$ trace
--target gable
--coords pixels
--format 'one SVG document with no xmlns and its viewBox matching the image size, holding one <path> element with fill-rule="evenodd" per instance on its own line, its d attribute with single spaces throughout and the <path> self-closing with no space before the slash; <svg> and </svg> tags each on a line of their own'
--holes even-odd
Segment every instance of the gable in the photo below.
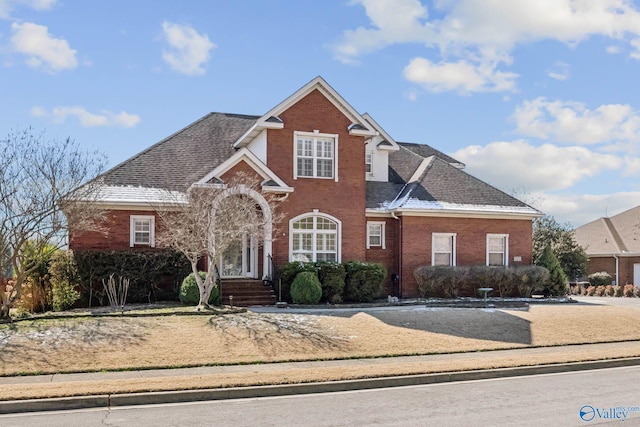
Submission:
<svg viewBox="0 0 640 427">
<path fill-rule="evenodd" d="M 240 172 L 260 179 L 264 189 L 268 191 L 284 193 L 292 192 L 293 188 L 289 187 L 285 182 L 272 171 L 256 156 L 251 151 L 246 148 L 242 148 L 231 156 L 198 181 L 196 184 L 224 183 L 234 174 Z"/>
<path fill-rule="evenodd" d="M 321 77 L 318 76 L 295 92 L 258 119 L 255 124 L 242 135 L 238 139 L 233 145 L 237 148 L 245 146 L 248 144 L 265 129 L 282 129 L 284 125 L 281 115 L 310 94 L 315 91 L 319 93 L 337 109 L 349 122 L 346 128 L 350 135 L 371 136 L 377 134 L 371 127 L 370 123 L 362 116 L 340 95 Z"/>
</svg>

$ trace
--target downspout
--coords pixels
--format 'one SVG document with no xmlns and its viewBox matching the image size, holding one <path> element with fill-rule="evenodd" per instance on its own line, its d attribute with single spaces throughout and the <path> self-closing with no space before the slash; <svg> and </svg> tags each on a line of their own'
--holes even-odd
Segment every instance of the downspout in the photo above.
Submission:
<svg viewBox="0 0 640 427">
<path fill-rule="evenodd" d="M 403 239 L 402 226 L 402 222 L 399 217 L 392 210 L 390 213 L 393 219 L 398 220 L 398 236 L 399 234 L 398 241 L 398 274 L 399 278 L 398 291 L 398 297 L 402 298 L 403 294 L 402 289 L 403 284 L 402 275 L 402 247 Z"/>
<path fill-rule="evenodd" d="M 619 259 L 617 254 L 613 254 L 613 256 L 615 260 L 615 269 L 616 285 L 620 286 L 619 271 Z"/>
</svg>

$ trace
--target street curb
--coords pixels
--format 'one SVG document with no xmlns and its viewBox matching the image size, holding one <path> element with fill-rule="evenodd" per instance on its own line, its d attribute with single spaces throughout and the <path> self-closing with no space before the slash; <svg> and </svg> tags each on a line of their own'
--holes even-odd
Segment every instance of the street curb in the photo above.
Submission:
<svg viewBox="0 0 640 427">
<path fill-rule="evenodd" d="M 331 392 L 362 390 L 382 388 L 492 379 L 579 371 L 640 365 L 640 357 L 629 358 L 508 368 L 426 374 L 325 382 L 212 389 L 133 393 L 41 399 L 4 401 L 0 402 L 0 414 L 47 411 L 160 404 L 215 400 L 283 396 Z"/>
</svg>

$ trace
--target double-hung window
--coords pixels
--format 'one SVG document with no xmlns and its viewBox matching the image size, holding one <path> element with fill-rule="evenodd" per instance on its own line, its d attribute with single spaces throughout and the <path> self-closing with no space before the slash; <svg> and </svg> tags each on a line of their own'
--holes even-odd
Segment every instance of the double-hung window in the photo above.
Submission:
<svg viewBox="0 0 640 427">
<path fill-rule="evenodd" d="M 432 266 L 456 266 L 456 233 L 432 233 Z"/>
<path fill-rule="evenodd" d="M 136 245 L 144 245 L 154 247 L 155 245 L 155 217 L 152 215 L 132 215 L 130 218 L 130 246 L 132 247 Z"/>
<path fill-rule="evenodd" d="M 386 249 L 385 240 L 385 222 L 381 221 L 367 221 L 367 249 L 374 247 L 379 247 L 382 249 Z"/>
<path fill-rule="evenodd" d="M 365 154 L 365 171 L 368 175 L 373 173 L 372 165 L 373 167 L 373 153 L 371 150 L 367 150 Z"/>
<path fill-rule="evenodd" d="M 316 133 L 304 133 L 296 132 L 295 137 L 295 153 L 294 178 L 301 177 L 335 179 L 337 174 L 337 135 L 332 135 Z"/>
<path fill-rule="evenodd" d="M 508 266 L 508 234 L 487 234 L 487 265 L 492 266 Z"/>
</svg>

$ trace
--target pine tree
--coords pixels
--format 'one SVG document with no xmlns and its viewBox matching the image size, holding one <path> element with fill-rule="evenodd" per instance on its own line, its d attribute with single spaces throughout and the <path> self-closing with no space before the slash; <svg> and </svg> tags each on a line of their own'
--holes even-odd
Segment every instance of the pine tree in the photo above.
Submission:
<svg viewBox="0 0 640 427">
<path fill-rule="evenodd" d="M 545 295 L 561 296 L 566 294 L 567 290 L 567 278 L 556 256 L 553 252 L 552 248 L 548 244 L 545 248 L 541 256 L 536 261 L 536 265 L 548 268 L 550 275 L 544 289 Z"/>
</svg>

